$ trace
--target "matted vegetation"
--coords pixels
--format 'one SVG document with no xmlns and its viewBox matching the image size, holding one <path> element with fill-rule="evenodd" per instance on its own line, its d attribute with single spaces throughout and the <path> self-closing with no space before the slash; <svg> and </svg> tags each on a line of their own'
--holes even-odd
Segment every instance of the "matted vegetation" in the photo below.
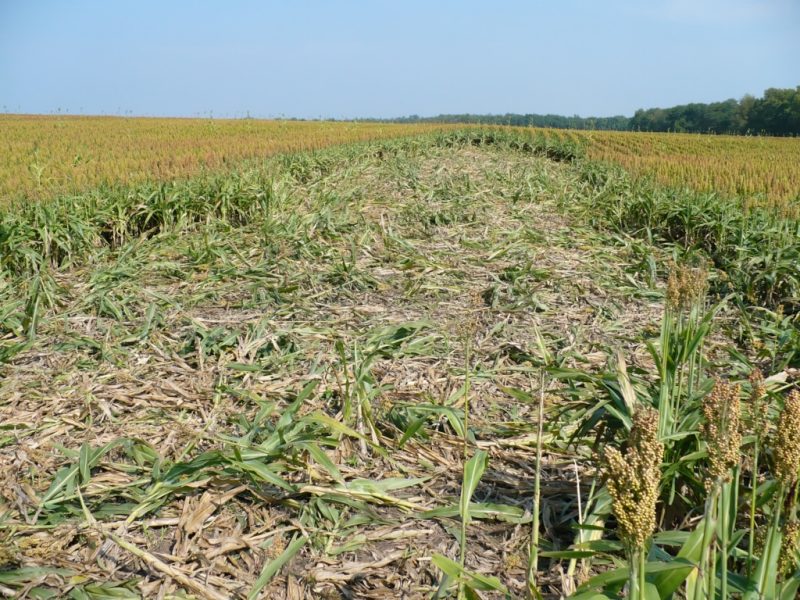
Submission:
<svg viewBox="0 0 800 600">
<path fill-rule="evenodd" d="M 170 184 L 151 184 L 19 207 L 3 214 L 0 304 L 0 469 L 6 482 L 0 507 L 0 590 L 9 595 L 93 597 L 322 598 L 573 597 L 710 598 L 716 593 L 793 598 L 800 583 L 796 549 L 798 402 L 795 389 L 799 356 L 796 218 L 762 208 L 746 211 L 722 197 L 666 191 L 582 159 L 580 147 L 549 135 L 470 130 L 283 156 L 234 172 Z"/>
</svg>

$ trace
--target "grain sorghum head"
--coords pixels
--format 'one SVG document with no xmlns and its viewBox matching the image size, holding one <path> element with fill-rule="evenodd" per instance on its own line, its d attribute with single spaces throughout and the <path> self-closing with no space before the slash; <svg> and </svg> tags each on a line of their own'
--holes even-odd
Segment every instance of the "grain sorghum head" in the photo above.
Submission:
<svg viewBox="0 0 800 600">
<path fill-rule="evenodd" d="M 779 482 L 788 487 L 794 484 L 797 480 L 800 463 L 800 392 L 794 390 L 787 397 L 782 411 L 779 418 L 773 446 L 774 450 L 774 475 Z"/>
<path fill-rule="evenodd" d="M 692 267 L 684 265 L 673 265 L 668 278 L 666 299 L 668 307 L 675 311 L 691 308 L 693 304 L 702 300 L 706 296 L 708 272 L 704 266 Z"/>
<path fill-rule="evenodd" d="M 604 472 L 612 501 L 612 507 L 619 525 L 620 538 L 631 546 L 637 548 L 642 547 L 656 526 L 656 509 L 660 480 L 660 467 L 663 454 L 663 446 L 658 439 L 658 414 L 650 409 L 640 409 L 634 417 L 627 448 L 624 455 L 616 448 L 607 448 L 605 452 L 605 467 Z"/>
<path fill-rule="evenodd" d="M 705 420 L 701 430 L 707 446 L 709 464 L 708 475 L 706 479 L 706 485 L 709 489 L 719 482 L 730 481 L 732 475 L 731 470 L 740 463 L 740 448 L 741 442 L 740 419 L 739 385 L 730 383 L 717 379 L 713 389 L 703 400 L 702 409 Z"/>
<path fill-rule="evenodd" d="M 785 577 L 790 575 L 797 569 L 797 555 L 800 548 L 800 521 L 793 519 L 784 524 L 783 537 L 779 561 L 779 572 Z"/>
<path fill-rule="evenodd" d="M 681 299 L 680 286 L 675 268 L 673 268 L 669 274 L 667 283 L 666 302 L 668 307 L 675 311 L 679 310 L 681 305 Z"/>
</svg>

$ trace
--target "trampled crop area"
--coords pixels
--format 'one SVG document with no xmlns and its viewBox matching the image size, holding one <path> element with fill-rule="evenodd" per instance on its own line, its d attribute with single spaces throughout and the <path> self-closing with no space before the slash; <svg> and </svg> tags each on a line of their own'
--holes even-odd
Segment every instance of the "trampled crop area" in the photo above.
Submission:
<svg viewBox="0 0 800 600">
<path fill-rule="evenodd" d="M 38 195 L 42 190 L 11 185 L 30 201 L 10 203 L 0 214 L 0 475 L 0 593 L 20 597 L 375 598 L 699 598 L 795 598 L 800 584 L 798 474 L 800 470 L 800 229 L 792 164 L 779 186 L 764 176 L 747 193 L 728 188 L 708 192 L 698 175 L 642 178 L 630 161 L 663 143 L 668 155 L 715 154 L 746 164 L 751 139 L 564 133 L 508 129 L 392 130 L 346 124 L 299 124 L 272 150 L 253 132 L 254 152 L 275 156 L 161 173 L 145 162 L 115 183 L 111 167 L 65 194 Z M 796 140 L 763 139 L 771 149 L 754 155 L 749 177 L 760 177 L 773 155 L 788 157 Z M 702 162 L 711 179 L 733 170 L 729 162 Z M 27 181 L 27 165 L 17 165 L 3 181 Z"/>
</svg>

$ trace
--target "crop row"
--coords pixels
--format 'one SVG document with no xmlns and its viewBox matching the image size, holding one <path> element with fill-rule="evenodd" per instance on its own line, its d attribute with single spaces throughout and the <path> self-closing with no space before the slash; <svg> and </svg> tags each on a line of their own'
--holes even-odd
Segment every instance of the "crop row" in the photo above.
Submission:
<svg viewBox="0 0 800 600">
<path fill-rule="evenodd" d="M 718 136 L 690 134 L 593 131 L 567 135 L 585 143 L 587 157 L 593 160 L 617 164 L 634 174 L 648 177 L 663 185 L 705 192 L 717 192 L 723 195 L 747 197 L 756 202 L 781 207 L 788 201 L 798 200 L 800 194 L 800 140 L 793 138 Z"/>
<path fill-rule="evenodd" d="M 154 118 L 68 117 L 0 115 L 0 204 L 20 198 L 47 199 L 56 195 L 86 190 L 104 185 L 132 184 L 152 179 L 163 181 L 191 176 L 205 170 L 224 170 L 246 159 L 269 156 L 279 153 L 312 150 L 338 144 L 415 134 L 443 127 L 430 125 L 403 125 L 364 123 Z"/>
<path fill-rule="evenodd" d="M 153 179 L 164 181 L 191 176 L 205 170 L 225 170 L 248 158 L 320 148 L 343 143 L 418 134 L 448 125 L 243 120 L 144 118 L 20 116 L 0 115 L 0 203 L 22 198 L 42 199 L 105 185 L 131 184 Z M 588 159 L 616 164 L 637 175 L 648 177 L 663 185 L 748 198 L 751 203 L 773 205 L 782 209 L 800 196 L 800 139 L 782 138 L 601 131 L 574 131 L 516 128 L 529 134 L 570 141 L 584 147 Z"/>
</svg>

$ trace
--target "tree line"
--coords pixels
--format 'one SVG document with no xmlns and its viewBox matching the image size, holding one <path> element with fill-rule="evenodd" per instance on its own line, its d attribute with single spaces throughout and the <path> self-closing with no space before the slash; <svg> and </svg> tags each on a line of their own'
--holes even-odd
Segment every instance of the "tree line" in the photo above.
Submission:
<svg viewBox="0 0 800 600">
<path fill-rule="evenodd" d="M 769 88 L 760 98 L 748 95 L 739 100 L 731 99 L 720 102 L 704 103 L 693 103 L 664 108 L 638 109 L 633 116 L 590 117 L 530 114 L 479 115 L 473 114 L 444 114 L 432 117 L 421 117 L 417 115 L 388 120 L 402 123 L 419 122 L 484 124 L 544 127 L 567 129 L 702 133 L 768 135 L 785 136 L 800 135 L 800 85 L 795 88 Z"/>
</svg>

